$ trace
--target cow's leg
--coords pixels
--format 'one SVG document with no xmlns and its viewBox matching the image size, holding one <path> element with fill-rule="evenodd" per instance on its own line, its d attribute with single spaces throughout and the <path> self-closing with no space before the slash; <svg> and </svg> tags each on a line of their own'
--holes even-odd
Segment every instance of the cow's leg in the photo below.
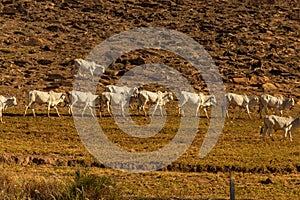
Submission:
<svg viewBox="0 0 300 200">
<path fill-rule="evenodd" d="M 82 111 L 82 118 L 84 115 L 84 113 L 87 107 L 88 107 L 88 103 L 86 103 Z"/>
<path fill-rule="evenodd" d="M 158 106 L 160 107 L 160 111 L 162 118 L 164 116 L 163 113 L 162 105 Z"/>
<path fill-rule="evenodd" d="M 197 118 L 199 113 L 199 118 L 200 116 L 199 111 L 201 104 L 200 106 L 200 102 L 199 104 L 198 102 L 195 115 Z"/>
<path fill-rule="evenodd" d="M 24 115 L 25 117 L 27 112 L 29 106 L 27 106 L 29 105 L 25 106 L 25 110 Z"/>
<path fill-rule="evenodd" d="M 157 109 L 159 102 L 157 102 L 154 108 L 154 110 L 152 114 L 152 118 L 154 116 L 155 112 Z"/>
<path fill-rule="evenodd" d="M 25 106 L 25 109 L 24 116 L 26 116 L 28 108 L 31 106 L 32 102 L 29 102 L 28 105 Z"/>
<path fill-rule="evenodd" d="M 228 113 L 229 105 L 226 110 L 224 107 L 226 116 L 229 120 L 229 111 Z"/>
<path fill-rule="evenodd" d="M 100 99 L 99 113 L 99 117 L 102 118 L 102 113 L 101 113 L 103 110 L 103 103 Z"/>
<path fill-rule="evenodd" d="M 246 109 L 249 119 L 252 119 L 252 117 L 251 117 L 248 105 L 246 105 Z"/>
<path fill-rule="evenodd" d="M 71 106 L 73 105 L 69 104 L 68 108 L 69 106 L 68 111 L 68 112 L 71 116 L 72 115 Z"/>
<path fill-rule="evenodd" d="M 264 106 L 264 110 L 266 115 L 268 115 L 268 110 L 267 106 Z"/>
<path fill-rule="evenodd" d="M 207 109 L 204 107 L 203 109 L 207 118 L 208 119 L 209 119 L 208 112 L 207 114 Z"/>
<path fill-rule="evenodd" d="M 124 112 L 124 105 L 125 107 L 124 103 L 120 103 L 121 109 L 121 113 L 124 119 L 125 117 L 126 119 Z"/>
<path fill-rule="evenodd" d="M 288 132 L 288 128 L 286 127 L 282 130 L 284 130 L 283 136 L 281 140 L 281 141 L 285 140 L 285 139 L 287 136 Z"/>
<path fill-rule="evenodd" d="M 2 114 L 3 110 L 4 109 L 0 108 L 0 122 L 3 123 Z"/>
<path fill-rule="evenodd" d="M 292 136 L 290 128 L 286 127 L 284 128 L 284 132 L 282 140 L 284 140 L 288 135 L 290 140 L 292 143 Z"/>
<path fill-rule="evenodd" d="M 265 125 L 261 128 L 261 132 L 263 140 L 267 139 L 266 138 L 267 127 L 265 123 L 263 124 Z"/>
<path fill-rule="evenodd" d="M 23 116 L 27 116 L 26 115 L 28 109 L 28 106 L 25 106 L 25 111 Z"/>
<path fill-rule="evenodd" d="M 293 141 L 292 136 L 292 131 L 290 130 L 287 132 L 289 133 L 289 137 L 291 142 Z"/>
<path fill-rule="evenodd" d="M 90 71 L 92 83 L 94 82 L 94 80 L 93 69 L 91 68 L 88 70 Z"/>
<path fill-rule="evenodd" d="M 183 106 L 188 102 L 185 100 L 179 105 L 178 112 L 178 116 L 182 115 L 183 117 L 184 115 Z"/>
<path fill-rule="evenodd" d="M 137 104 L 138 114 L 140 114 L 141 106 L 142 103 L 138 95 L 137 97 Z"/>
<path fill-rule="evenodd" d="M 95 118 L 95 116 L 92 106 L 88 106 L 90 110 L 92 116 Z"/>
<path fill-rule="evenodd" d="M 54 106 L 54 110 L 55 109 L 58 116 L 59 118 L 60 116 L 57 106 Z"/>
<path fill-rule="evenodd" d="M 145 118 L 147 115 L 146 111 L 145 110 L 145 106 L 147 102 L 148 101 L 144 101 L 143 103 L 142 101 L 142 106 L 141 106 L 144 113 Z"/>
<path fill-rule="evenodd" d="M 272 135 L 273 126 L 272 126 L 268 128 L 268 133 L 269 137 L 273 140 L 271 141 L 274 141 L 274 139 Z"/>
<path fill-rule="evenodd" d="M 242 108 L 243 107 L 239 106 L 238 117 L 237 118 L 239 119 L 241 114 Z"/>
<path fill-rule="evenodd" d="M 71 112 L 72 116 L 74 112 L 73 111 L 73 107 L 78 100 L 79 99 L 74 99 L 73 97 L 72 101 L 73 100 L 69 108 L 70 112 L 69 113 Z"/>
<path fill-rule="evenodd" d="M 36 117 L 35 110 L 33 102 L 31 105 L 31 109 L 34 117 Z"/>
<path fill-rule="evenodd" d="M 50 111 L 51 105 L 52 104 L 48 103 L 47 114 L 49 118 L 50 116 Z"/>
<path fill-rule="evenodd" d="M 107 110 L 110 115 L 111 117 L 112 115 L 111 110 L 111 106 L 109 101 L 106 102 L 107 106 Z"/>
</svg>

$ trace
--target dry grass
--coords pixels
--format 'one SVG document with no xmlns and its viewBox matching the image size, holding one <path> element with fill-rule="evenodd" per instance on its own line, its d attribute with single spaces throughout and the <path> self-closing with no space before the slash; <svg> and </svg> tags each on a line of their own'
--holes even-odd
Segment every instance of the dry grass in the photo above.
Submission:
<svg viewBox="0 0 300 200">
<path fill-rule="evenodd" d="M 6 123 L 0 124 L 1 130 L 0 139 L 2 159 L 2 167 L 1 181 L 3 200 L 8 196 L 12 199 L 18 199 L 29 195 L 33 199 L 50 199 L 54 196 L 63 195 L 72 179 L 76 170 L 82 168 L 93 174 L 110 177 L 116 180 L 116 187 L 121 189 L 123 197 L 145 197 L 168 198 L 172 197 L 185 198 L 227 198 L 229 190 L 229 179 L 228 175 L 231 170 L 235 173 L 236 187 L 236 196 L 241 199 L 267 199 L 271 197 L 278 199 L 293 199 L 299 195 L 298 185 L 300 184 L 298 177 L 300 159 L 299 156 L 300 152 L 299 147 L 300 138 L 299 131 L 294 133 L 294 142 L 280 141 L 282 133 L 275 133 L 275 141 L 262 141 L 259 134 L 259 127 L 261 123 L 257 113 L 253 113 L 255 119 L 251 121 L 243 114 L 242 119 L 226 120 L 224 130 L 213 150 L 205 158 L 200 159 L 198 155 L 209 121 L 205 118 L 200 119 L 198 132 L 191 147 L 176 161 L 161 171 L 141 174 L 124 173 L 109 169 L 92 166 L 101 166 L 86 150 L 76 132 L 73 119 L 66 114 L 66 110 L 62 109 L 63 117 L 59 118 L 54 116 L 49 119 L 42 114 L 36 118 L 20 116 L 20 108 L 14 108 L 4 118 Z M 104 128 L 109 139 L 119 146 L 131 152 L 147 152 L 156 150 L 167 144 L 174 136 L 177 130 L 178 118 L 175 114 L 175 110 L 171 110 L 166 124 L 159 134 L 147 139 L 137 139 L 124 134 L 117 126 L 112 118 L 106 117 L 98 120 Z M 148 123 L 149 118 L 134 116 L 134 120 L 141 124 Z M 299 112 L 298 108 L 288 114 L 295 116 Z M 270 177 L 271 183 L 263 182 Z"/>
</svg>

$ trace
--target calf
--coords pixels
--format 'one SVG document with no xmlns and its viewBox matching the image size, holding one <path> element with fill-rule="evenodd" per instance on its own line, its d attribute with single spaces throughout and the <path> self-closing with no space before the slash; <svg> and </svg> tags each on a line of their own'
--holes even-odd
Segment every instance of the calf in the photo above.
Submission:
<svg viewBox="0 0 300 200">
<path fill-rule="evenodd" d="M 57 107 L 58 104 L 63 102 L 66 103 L 66 95 L 63 93 L 57 93 L 52 91 L 46 92 L 35 90 L 33 90 L 28 93 L 28 103 L 25 107 L 25 109 L 24 116 L 25 116 L 30 105 L 34 116 L 35 118 L 36 116 L 34 109 L 34 103 L 43 104 L 48 104 L 48 117 L 50 117 L 50 108 L 53 107 L 54 107 L 58 116 L 60 116 Z"/>
<path fill-rule="evenodd" d="M 16 106 L 17 104 L 16 97 L 9 97 L 7 98 L 1 95 L 0 96 L 0 119 L 1 123 L 3 122 L 2 115 L 3 111 L 4 111 L 9 107 Z"/>
<path fill-rule="evenodd" d="M 85 92 L 72 90 L 68 93 L 69 97 L 70 101 L 71 99 L 71 103 L 69 106 L 69 114 L 72 114 L 73 116 L 73 106 L 77 103 L 84 103 L 84 105 L 81 115 L 82 113 L 82 118 L 84 115 L 84 113 L 87 107 L 89 108 L 93 117 L 95 117 L 94 113 L 92 108 L 96 106 L 99 102 L 98 100 L 99 96 L 97 95 L 95 95 L 90 92 Z"/>
<path fill-rule="evenodd" d="M 266 115 L 264 119 L 264 125 L 261 129 L 261 133 L 264 139 L 265 139 L 266 134 L 268 131 L 268 134 L 271 138 L 273 141 L 274 139 L 272 135 L 272 131 L 274 128 L 274 131 L 281 130 L 285 131 L 284 132 L 284 136 L 283 139 L 285 138 L 290 128 L 290 126 L 289 126 L 294 119 L 295 118 L 289 117 L 282 117 L 274 115 Z M 290 138 L 291 140 L 291 136 L 290 134 Z"/>
<path fill-rule="evenodd" d="M 285 98 L 281 96 L 277 97 L 272 96 L 267 94 L 263 94 L 259 99 L 260 104 L 259 108 L 260 118 L 262 118 L 262 111 L 264 110 L 266 115 L 268 115 L 268 108 L 274 108 L 276 115 L 280 113 L 281 117 L 283 113 L 283 110 L 293 107 L 295 102 L 293 98 Z"/>
</svg>

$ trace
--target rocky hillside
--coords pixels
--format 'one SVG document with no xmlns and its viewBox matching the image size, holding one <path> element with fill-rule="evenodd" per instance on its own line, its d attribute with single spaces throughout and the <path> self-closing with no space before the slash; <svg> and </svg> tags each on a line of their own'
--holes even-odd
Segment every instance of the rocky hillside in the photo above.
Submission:
<svg viewBox="0 0 300 200">
<path fill-rule="evenodd" d="M 128 0 L 122 1 L 110 0 L 106 1 L 100 0 L 1 0 L 0 5 L 0 68 L 1 72 L 0 81 L 0 93 L 5 94 L 15 92 L 19 98 L 24 98 L 30 89 L 57 90 L 69 90 L 72 86 L 74 77 L 71 73 L 74 58 L 85 58 L 92 49 L 106 39 L 120 32 L 137 27 L 162 27 L 175 30 L 186 34 L 204 46 L 212 57 L 222 75 L 227 91 L 232 91 L 253 94 L 265 93 L 290 95 L 300 99 L 300 8 L 298 0 L 281 1 L 277 0 L 240 0 L 215 0 L 211 1 L 175 0 Z M 200 75 L 188 69 L 186 62 L 162 52 L 154 52 L 138 51 L 123 56 L 114 63 L 106 73 L 101 80 L 100 86 L 115 82 L 127 70 L 140 63 L 161 62 L 177 69 L 182 68 L 184 73 L 197 89 L 203 89 Z"/>
</svg>

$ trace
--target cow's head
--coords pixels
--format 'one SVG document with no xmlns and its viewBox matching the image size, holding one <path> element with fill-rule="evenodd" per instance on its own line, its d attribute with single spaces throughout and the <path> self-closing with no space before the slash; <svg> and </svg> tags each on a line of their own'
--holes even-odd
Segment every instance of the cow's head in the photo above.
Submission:
<svg viewBox="0 0 300 200">
<path fill-rule="evenodd" d="M 293 109 L 295 105 L 295 101 L 294 98 L 287 98 L 286 100 L 287 106 L 291 109 Z"/>
<path fill-rule="evenodd" d="M 79 67 L 83 64 L 82 63 L 83 60 L 79 58 L 80 59 L 74 59 L 74 63 L 75 67 Z"/>
<path fill-rule="evenodd" d="M 132 95 L 130 96 L 137 97 L 139 93 L 139 91 L 137 87 L 136 87 L 135 87 L 130 90 L 130 91 Z"/>
<path fill-rule="evenodd" d="M 169 100 L 173 100 L 174 98 L 172 93 L 170 92 L 168 92 L 168 98 Z"/>
<path fill-rule="evenodd" d="M 10 97 L 6 99 L 4 107 L 4 110 L 9 107 L 16 106 L 17 104 L 17 102 L 16 97 Z"/>
<path fill-rule="evenodd" d="M 81 74 L 80 70 L 80 66 L 82 66 L 83 60 L 84 59 L 79 59 L 81 58 L 77 59 L 74 59 L 74 66 L 72 72 L 72 74 L 75 74 L 75 69 L 78 68 L 79 69 L 78 73 Z"/>
<path fill-rule="evenodd" d="M 210 101 L 212 106 L 216 106 L 217 104 L 216 98 L 215 95 L 210 95 Z"/>
<path fill-rule="evenodd" d="M 95 74 L 100 75 L 98 74 L 103 75 L 101 74 L 105 73 L 105 67 L 101 65 L 95 63 L 94 65 L 95 67 L 93 70 Z"/>
<path fill-rule="evenodd" d="M 64 107 L 69 104 L 68 97 L 67 99 L 67 94 L 63 93 L 62 93 L 58 101 L 58 103 L 64 103 L 62 106 Z"/>
</svg>

